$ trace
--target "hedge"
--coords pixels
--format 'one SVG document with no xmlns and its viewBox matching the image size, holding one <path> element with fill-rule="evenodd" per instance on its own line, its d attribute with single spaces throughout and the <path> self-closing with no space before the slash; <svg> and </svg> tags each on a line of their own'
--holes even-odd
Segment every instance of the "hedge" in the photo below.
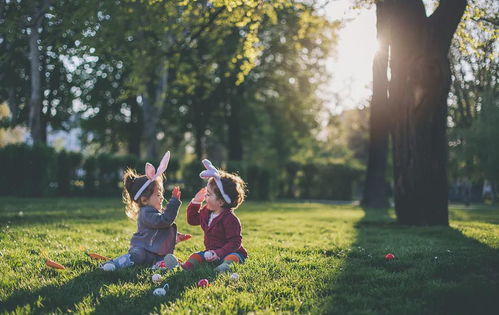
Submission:
<svg viewBox="0 0 499 315">
<path fill-rule="evenodd" d="M 122 189 L 122 173 L 128 166 L 143 174 L 145 162 L 132 155 L 118 156 L 105 153 L 85 158 L 79 153 L 62 151 L 58 152 L 47 146 L 30 146 L 23 143 L 0 148 L 0 194 L 14 196 L 71 196 L 75 195 L 96 196 L 120 196 Z M 270 168 L 263 165 L 241 161 L 230 161 L 225 165 L 228 172 L 239 174 L 247 183 L 248 199 L 257 200 L 270 200 L 278 198 L 325 199 L 352 200 L 355 185 L 360 181 L 363 170 L 345 164 L 287 163 L 280 168 Z M 169 190 L 174 185 L 181 185 L 183 200 L 189 200 L 205 183 L 198 175 L 203 169 L 199 160 L 182 165 L 173 158 L 169 164 L 165 189 Z M 165 195 L 169 198 L 169 191 L 165 191 Z"/>
</svg>

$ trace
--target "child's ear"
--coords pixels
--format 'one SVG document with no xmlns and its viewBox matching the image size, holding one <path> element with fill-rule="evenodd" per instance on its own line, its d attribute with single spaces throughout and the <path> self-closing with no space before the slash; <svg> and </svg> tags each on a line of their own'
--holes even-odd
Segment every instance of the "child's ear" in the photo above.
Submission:
<svg viewBox="0 0 499 315">
<path fill-rule="evenodd" d="M 148 198 L 144 196 L 141 196 L 140 199 L 141 204 L 143 205 L 147 204 Z"/>
<path fill-rule="evenodd" d="M 224 207 L 225 203 L 226 202 L 222 199 L 217 199 L 218 203 L 219 203 L 220 207 Z"/>
</svg>

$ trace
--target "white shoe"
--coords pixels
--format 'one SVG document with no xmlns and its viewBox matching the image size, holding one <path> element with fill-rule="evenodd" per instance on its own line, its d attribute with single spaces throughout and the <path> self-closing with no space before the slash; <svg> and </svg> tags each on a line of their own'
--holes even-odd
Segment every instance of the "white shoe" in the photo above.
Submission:
<svg viewBox="0 0 499 315">
<path fill-rule="evenodd" d="M 164 257 L 164 261 L 167 269 L 172 270 L 179 265 L 178 259 L 172 254 L 168 254 Z"/>
<path fill-rule="evenodd" d="M 116 267 L 114 263 L 106 263 L 100 268 L 103 269 L 105 271 L 113 271 L 117 268 Z"/>
<path fill-rule="evenodd" d="M 229 264 L 225 262 L 224 262 L 214 269 L 215 271 L 220 273 L 227 272 L 231 270 L 231 268 L 230 264 Z"/>
</svg>

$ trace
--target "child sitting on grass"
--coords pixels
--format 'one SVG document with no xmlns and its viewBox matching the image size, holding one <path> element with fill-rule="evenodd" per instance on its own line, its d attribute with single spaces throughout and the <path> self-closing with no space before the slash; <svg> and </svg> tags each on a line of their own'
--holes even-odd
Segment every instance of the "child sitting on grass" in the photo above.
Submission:
<svg viewBox="0 0 499 315">
<path fill-rule="evenodd" d="M 167 167 L 170 155 L 169 150 L 164 156 L 156 173 L 152 164 L 146 163 L 146 175 L 139 175 L 133 170 L 127 169 L 124 174 L 123 202 L 125 203 L 125 213 L 131 218 L 137 220 L 137 232 L 132 236 L 128 253 L 103 264 L 102 269 L 109 271 L 134 265 L 150 265 L 158 262 L 167 254 L 172 254 L 177 242 L 189 239 L 190 235 L 177 233 L 175 221 L 181 203 L 180 199 L 181 191 L 177 186 L 172 191 L 172 196 L 165 209 L 161 206 L 164 200 L 163 193 L 163 173 Z"/>
<path fill-rule="evenodd" d="M 209 178 L 207 186 L 199 191 L 188 205 L 187 212 L 187 220 L 190 225 L 200 225 L 204 233 L 204 238 L 205 250 L 192 254 L 185 263 L 179 265 L 185 270 L 191 269 L 200 263 L 205 262 L 221 262 L 214 270 L 218 272 L 224 272 L 229 270 L 232 263 L 242 263 L 247 257 L 247 253 L 242 244 L 241 223 L 233 211 L 243 203 L 245 196 L 245 183 L 239 176 L 222 171 L 218 171 L 208 160 L 202 160 L 206 170 L 199 175 L 203 178 Z M 174 266 L 178 264 L 178 260 L 171 254 L 165 257 L 166 266 Z M 203 201 L 207 202 L 203 207 Z"/>
</svg>

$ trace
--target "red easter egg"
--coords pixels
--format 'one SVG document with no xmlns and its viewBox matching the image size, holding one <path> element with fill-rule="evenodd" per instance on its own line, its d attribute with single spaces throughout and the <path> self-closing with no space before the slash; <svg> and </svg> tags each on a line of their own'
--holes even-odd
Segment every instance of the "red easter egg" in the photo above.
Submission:
<svg viewBox="0 0 499 315">
<path fill-rule="evenodd" d="M 206 287 L 210 284 L 209 283 L 208 279 L 202 279 L 198 281 L 197 285 L 200 287 Z"/>
<path fill-rule="evenodd" d="M 384 256 L 386 260 L 390 260 L 395 259 L 395 255 L 391 253 L 389 253 Z"/>
</svg>

